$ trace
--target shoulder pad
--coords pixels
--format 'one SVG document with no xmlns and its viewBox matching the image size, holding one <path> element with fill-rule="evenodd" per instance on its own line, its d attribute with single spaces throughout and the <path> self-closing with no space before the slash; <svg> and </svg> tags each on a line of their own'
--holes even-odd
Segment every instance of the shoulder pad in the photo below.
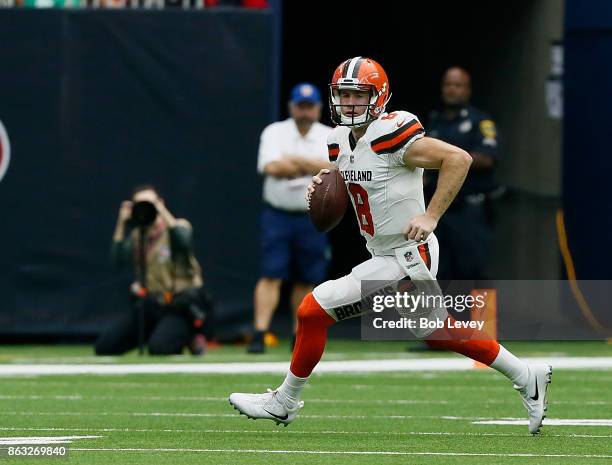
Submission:
<svg viewBox="0 0 612 465">
<path fill-rule="evenodd" d="M 382 116 L 373 125 L 370 144 L 373 151 L 378 154 L 391 153 L 395 152 L 407 144 L 414 140 L 415 137 L 420 136 L 425 132 L 423 127 L 417 117 L 413 114 L 403 111 L 398 111 Z"/>
</svg>

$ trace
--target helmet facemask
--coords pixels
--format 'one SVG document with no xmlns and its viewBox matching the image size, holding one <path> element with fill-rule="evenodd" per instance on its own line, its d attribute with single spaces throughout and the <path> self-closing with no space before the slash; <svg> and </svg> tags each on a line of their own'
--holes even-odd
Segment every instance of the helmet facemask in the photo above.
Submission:
<svg viewBox="0 0 612 465">
<path fill-rule="evenodd" d="M 368 124 L 377 118 L 384 110 L 384 106 L 377 107 L 378 94 L 375 85 L 344 82 L 329 85 L 329 103 L 332 121 L 338 125 L 353 127 L 360 127 Z M 355 90 L 368 92 L 369 96 L 369 103 L 361 105 L 341 105 L 340 100 L 340 94 L 342 90 Z M 354 113 L 355 109 L 365 107 L 365 111 L 361 114 L 357 116 L 353 115 L 345 115 L 343 111 L 350 110 Z M 351 81 L 351 79 L 343 79 L 343 81 Z"/>
</svg>

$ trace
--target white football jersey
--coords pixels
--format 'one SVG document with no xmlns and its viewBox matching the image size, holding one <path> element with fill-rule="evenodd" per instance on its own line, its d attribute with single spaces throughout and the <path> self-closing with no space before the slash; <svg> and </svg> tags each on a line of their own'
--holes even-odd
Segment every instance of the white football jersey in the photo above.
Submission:
<svg viewBox="0 0 612 465">
<path fill-rule="evenodd" d="M 382 115 L 369 125 L 363 137 L 355 144 L 350 128 L 345 126 L 337 126 L 328 137 L 328 151 L 330 160 L 338 167 L 346 183 L 350 198 L 356 213 L 361 232 L 367 242 L 368 249 L 375 255 L 382 255 L 397 247 L 408 244 L 402 233 L 410 219 L 425 212 L 423 193 L 423 168 L 408 168 L 403 161 L 404 151 L 416 140 L 424 136 L 425 132 L 417 117 L 405 111 L 398 111 Z"/>
</svg>

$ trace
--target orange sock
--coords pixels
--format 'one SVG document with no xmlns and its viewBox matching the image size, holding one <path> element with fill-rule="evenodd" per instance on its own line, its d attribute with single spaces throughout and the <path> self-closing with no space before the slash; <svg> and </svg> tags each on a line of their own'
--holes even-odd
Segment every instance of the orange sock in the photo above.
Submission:
<svg viewBox="0 0 612 465">
<path fill-rule="evenodd" d="M 311 292 L 305 296 L 297 311 L 298 324 L 295 343 L 291 363 L 290 370 L 295 376 L 304 378 L 309 376 L 321 358 L 325 347 L 328 327 L 337 322 L 319 305 Z"/>
<path fill-rule="evenodd" d="M 489 366 L 496 358 L 500 350 L 500 346 L 498 342 L 490 337 L 486 332 L 477 329 L 457 328 L 448 328 L 448 326 L 437 330 L 427 338 L 427 344 L 434 348 L 444 349 L 459 353 L 482 363 Z M 447 321 L 455 322 L 453 317 L 449 316 Z"/>
</svg>

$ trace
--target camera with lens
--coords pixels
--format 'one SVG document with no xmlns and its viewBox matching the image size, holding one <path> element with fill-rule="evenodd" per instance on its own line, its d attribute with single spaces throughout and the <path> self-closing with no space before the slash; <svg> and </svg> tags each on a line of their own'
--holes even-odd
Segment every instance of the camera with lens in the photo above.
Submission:
<svg viewBox="0 0 612 465">
<path fill-rule="evenodd" d="M 151 225 L 155 222 L 158 213 L 156 208 L 154 204 L 148 201 L 140 201 L 135 203 L 132 208 L 132 214 L 130 219 L 130 223 L 135 227 L 147 227 Z"/>
</svg>

